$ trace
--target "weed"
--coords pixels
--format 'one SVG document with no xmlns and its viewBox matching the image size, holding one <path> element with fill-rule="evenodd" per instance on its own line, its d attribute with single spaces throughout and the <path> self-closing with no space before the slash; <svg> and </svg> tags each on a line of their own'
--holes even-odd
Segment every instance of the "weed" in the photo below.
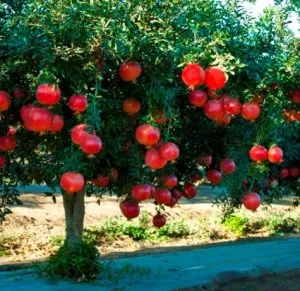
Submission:
<svg viewBox="0 0 300 291">
<path fill-rule="evenodd" d="M 41 271 L 47 276 L 60 278 L 64 278 L 74 280 L 80 282 L 84 281 L 88 281 L 96 279 L 98 275 L 100 270 L 100 266 L 97 261 L 99 257 L 99 253 L 95 246 L 85 242 L 83 242 L 77 246 L 73 248 L 69 248 L 65 245 L 61 246 L 55 254 L 51 255 L 48 261 L 45 266 Z"/>
<path fill-rule="evenodd" d="M 271 234 L 275 235 L 287 233 L 299 233 L 300 231 L 300 221 L 294 218 L 288 216 L 280 215 L 276 215 L 271 217 L 268 221 L 268 226 L 271 232 Z"/>
<path fill-rule="evenodd" d="M 180 221 L 173 221 L 168 223 L 163 227 L 157 230 L 158 234 L 159 237 L 176 238 L 186 237 L 191 234 L 191 232 L 187 225 L 185 224 L 183 220 L 178 220 Z"/>
<path fill-rule="evenodd" d="M 60 235 L 58 235 L 50 237 L 50 244 L 55 247 L 59 247 L 63 245 L 64 241 L 64 237 Z"/>
<path fill-rule="evenodd" d="M 245 216 L 233 215 L 231 215 L 227 217 L 223 223 L 224 226 L 231 232 L 238 236 L 242 236 L 245 235 L 247 227 L 248 222 L 248 218 Z"/>
</svg>

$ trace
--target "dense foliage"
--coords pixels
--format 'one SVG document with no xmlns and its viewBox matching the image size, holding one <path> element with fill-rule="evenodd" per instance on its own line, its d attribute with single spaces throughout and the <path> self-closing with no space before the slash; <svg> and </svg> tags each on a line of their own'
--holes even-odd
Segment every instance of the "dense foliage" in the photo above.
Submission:
<svg viewBox="0 0 300 291">
<path fill-rule="evenodd" d="M 299 104 L 292 103 L 289 98 L 291 91 L 299 86 L 299 41 L 287 27 L 287 15 L 295 6 L 284 3 L 266 10 L 260 19 L 255 20 L 245 11 L 240 1 L 197 0 L 193 1 L 141 1 L 137 0 L 127 1 L 74 1 L 70 0 L 46 1 L 32 1 L 28 0 L 0 5 L 0 89 L 8 92 L 12 103 L 8 111 L 4 111 L 1 116 L 1 137 L 8 132 L 16 137 L 17 145 L 14 151 L 4 153 L 6 161 L 0 176 L 4 189 L 1 197 L 4 209 L 14 196 L 6 194 L 18 184 L 45 183 L 53 187 L 58 185 L 62 174 L 69 171 L 81 173 L 85 178 L 88 194 L 100 195 L 107 192 L 130 197 L 132 186 L 137 183 L 160 185 L 162 176 L 175 174 L 179 182 L 179 190 L 199 176 L 203 177 L 204 172 L 198 161 L 200 155 L 213 155 L 211 169 L 218 169 L 220 160 L 227 158 L 235 160 L 236 169 L 231 175 L 224 175 L 220 185 L 227 187 L 219 201 L 226 202 L 229 210 L 241 204 L 244 191 L 256 190 L 267 202 L 286 194 L 300 195 L 299 183 L 296 176 L 285 179 L 279 178 L 282 168 L 300 166 L 300 132 L 299 121 L 288 122 L 291 118 L 284 119 L 282 113 L 285 109 L 299 111 Z M 188 102 L 189 89 L 181 80 L 182 69 L 189 63 L 198 63 L 204 68 L 216 65 L 226 72 L 228 79 L 226 86 L 221 90 L 208 92 L 212 96 L 225 94 L 238 97 L 242 104 L 250 102 L 255 98 L 260 100 L 261 115 L 254 121 L 245 120 L 240 114 L 226 125 L 214 122 L 206 117 L 202 109 L 193 106 Z M 47 108 L 53 113 L 64 117 L 64 128 L 59 132 L 41 134 L 27 130 L 30 124 L 23 123 L 20 113 L 21 106 L 29 104 L 44 108 L 35 98 L 37 87 L 45 82 L 60 87 L 62 97 L 58 103 Z M 153 171 L 144 164 L 145 147 L 136 141 L 135 131 L 138 126 L 145 123 L 159 128 L 163 142 L 174 142 L 180 149 L 180 154 L 176 161 L 168 163 L 163 169 Z M 92 156 L 72 142 L 70 134 L 72 127 L 82 123 L 88 124 L 90 134 L 94 133 L 101 138 L 102 151 Z M 249 151 L 255 143 L 263 145 L 268 149 L 275 143 L 285 152 L 282 164 L 258 163 L 249 160 Z M 142 75 L 132 82 L 123 81 L 118 74 L 121 62 L 136 61 L 141 65 Z M 75 114 L 68 106 L 70 97 L 75 94 L 87 95 L 87 109 L 83 104 L 83 112 Z M 103 176 L 101 182 L 107 187 L 97 187 L 91 181 L 99 175 Z M 135 99 L 130 101 L 125 110 L 123 101 L 129 97 Z M 207 87 L 203 85 L 199 87 L 207 92 Z M 137 110 L 137 105 L 136 101 L 140 102 L 141 108 Z"/>
</svg>

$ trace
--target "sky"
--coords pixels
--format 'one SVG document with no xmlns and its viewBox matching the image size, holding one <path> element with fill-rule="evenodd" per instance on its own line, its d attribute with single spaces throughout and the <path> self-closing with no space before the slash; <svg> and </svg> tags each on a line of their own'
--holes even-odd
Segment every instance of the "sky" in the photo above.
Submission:
<svg viewBox="0 0 300 291">
<path fill-rule="evenodd" d="M 267 7 L 275 5 L 274 4 L 274 0 L 257 0 L 255 4 L 252 4 L 248 2 L 244 4 L 247 8 L 247 10 L 252 12 L 254 16 L 258 16 L 262 14 L 263 10 Z M 292 13 L 291 17 L 290 15 L 290 21 L 293 22 L 289 24 L 289 28 L 294 31 L 295 34 L 299 37 L 300 37 L 300 22 L 298 18 L 296 13 Z"/>
</svg>

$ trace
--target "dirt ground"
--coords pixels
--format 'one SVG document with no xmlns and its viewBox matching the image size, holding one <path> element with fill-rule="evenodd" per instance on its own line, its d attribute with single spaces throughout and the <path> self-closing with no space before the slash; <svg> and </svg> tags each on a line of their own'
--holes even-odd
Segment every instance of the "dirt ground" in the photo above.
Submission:
<svg viewBox="0 0 300 291">
<path fill-rule="evenodd" d="M 260 276 L 256 278 L 249 279 L 232 282 L 225 284 L 218 284 L 214 283 L 209 286 L 199 286 L 192 288 L 181 289 L 177 291 L 181 291 L 234 291 L 298 291 L 300 288 L 300 270 L 295 270 L 297 271 L 293 271 L 280 274 L 276 274 Z"/>
<path fill-rule="evenodd" d="M 13 214 L 9 215 L 4 223 L 0 228 L 0 242 L 9 247 L 9 255 L 0 254 L 0 265 L 15 262 L 23 262 L 42 259 L 48 257 L 55 249 L 51 240 L 55 237 L 64 235 L 64 215 L 61 196 L 57 196 L 57 201 L 55 205 L 50 197 L 46 197 L 42 195 L 30 194 L 20 196 L 24 205 L 13 207 Z M 199 244 L 205 242 L 200 238 L 185 238 L 164 242 L 155 243 L 141 241 L 137 242 L 125 238 L 99 246 L 101 255 L 114 254 L 122 254 L 135 251 L 152 248 L 153 251 L 159 251 L 165 247 L 186 246 Z M 167 216 L 169 220 L 182 218 L 190 226 L 196 221 L 205 217 L 217 217 L 221 211 L 215 206 L 213 207 L 211 203 L 213 196 L 208 193 L 194 202 L 186 201 L 179 205 L 171 209 L 167 209 Z M 96 198 L 91 197 L 86 199 L 86 205 L 85 228 L 99 225 L 102 220 L 111 217 L 121 215 L 116 198 L 107 197 L 102 200 L 100 207 L 96 202 Z M 266 216 L 273 212 L 280 210 L 287 210 L 291 208 L 289 201 L 284 201 L 277 205 L 274 205 L 266 210 L 263 206 L 255 213 L 246 212 L 248 216 Z M 151 213 L 155 213 L 154 205 L 151 203 L 142 203 L 140 209 L 149 211 Z M 261 233 L 256 236 L 266 236 L 267 234 Z"/>
</svg>

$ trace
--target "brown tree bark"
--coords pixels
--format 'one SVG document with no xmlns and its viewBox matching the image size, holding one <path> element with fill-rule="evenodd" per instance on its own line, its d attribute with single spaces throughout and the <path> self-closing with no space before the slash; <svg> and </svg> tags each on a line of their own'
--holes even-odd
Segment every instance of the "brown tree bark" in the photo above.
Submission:
<svg viewBox="0 0 300 291">
<path fill-rule="evenodd" d="M 82 239 L 85 208 L 84 200 L 85 194 L 84 188 L 82 191 L 74 193 L 69 193 L 63 190 L 62 191 L 64 208 L 65 212 L 66 234 L 66 238 L 65 242 L 67 246 L 71 248 L 81 243 Z"/>
</svg>

